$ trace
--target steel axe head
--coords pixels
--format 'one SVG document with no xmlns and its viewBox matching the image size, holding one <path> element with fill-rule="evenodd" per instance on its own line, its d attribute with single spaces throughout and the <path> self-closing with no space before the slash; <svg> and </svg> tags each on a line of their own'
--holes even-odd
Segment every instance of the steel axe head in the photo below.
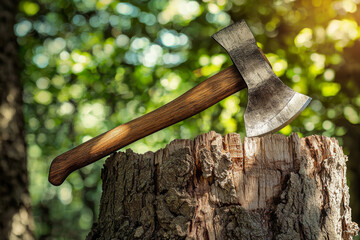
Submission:
<svg viewBox="0 0 360 240">
<path fill-rule="evenodd" d="M 246 133 L 247 137 L 259 136 L 279 130 L 296 118 L 306 107 L 310 103 L 311 98 L 305 95 L 296 92 L 284 84 L 276 75 L 273 71 L 270 64 L 266 61 L 262 54 L 259 50 L 254 37 L 249 28 L 244 20 L 231 25 L 219 31 L 212 36 L 229 54 L 234 64 L 240 73 L 247 85 L 248 89 L 248 102 L 244 117 Z"/>
</svg>

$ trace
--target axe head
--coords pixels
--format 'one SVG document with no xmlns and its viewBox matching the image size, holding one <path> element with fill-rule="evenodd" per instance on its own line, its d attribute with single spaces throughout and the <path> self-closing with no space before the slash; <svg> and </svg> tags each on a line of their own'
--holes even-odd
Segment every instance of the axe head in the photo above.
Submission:
<svg viewBox="0 0 360 240">
<path fill-rule="evenodd" d="M 306 107 L 310 103 L 311 98 L 305 95 L 296 92 L 284 84 L 276 75 L 258 48 L 256 41 L 245 21 L 243 20 L 227 27 L 214 34 L 213 37 L 229 54 L 231 58 L 247 85 L 248 89 L 248 102 L 244 117 L 246 133 L 248 137 L 259 136 L 279 130 L 288 124 L 298 116 Z"/>
</svg>

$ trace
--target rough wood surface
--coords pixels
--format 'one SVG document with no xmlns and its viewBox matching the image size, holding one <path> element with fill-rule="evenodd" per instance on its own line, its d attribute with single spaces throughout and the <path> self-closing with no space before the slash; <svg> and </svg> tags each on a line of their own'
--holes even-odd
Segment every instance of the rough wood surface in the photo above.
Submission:
<svg viewBox="0 0 360 240">
<path fill-rule="evenodd" d="M 259 138 L 245 138 L 243 144 L 238 134 L 229 134 L 223 137 L 215 132 L 211 132 L 199 136 L 193 140 L 175 140 L 164 148 L 154 153 L 137 154 L 128 149 L 125 153 L 119 152 L 110 156 L 105 163 L 102 175 L 103 185 L 99 219 L 86 239 L 351 239 L 358 231 L 358 225 L 351 221 L 351 210 L 349 206 L 349 194 L 346 182 L 346 157 L 335 139 L 321 136 L 312 136 L 300 139 L 295 133 L 289 137 L 281 135 L 270 135 Z"/>
</svg>

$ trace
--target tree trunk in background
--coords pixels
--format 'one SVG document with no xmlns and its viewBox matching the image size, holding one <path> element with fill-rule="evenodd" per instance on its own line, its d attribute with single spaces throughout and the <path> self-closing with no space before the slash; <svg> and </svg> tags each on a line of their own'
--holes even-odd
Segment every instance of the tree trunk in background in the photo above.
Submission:
<svg viewBox="0 0 360 240">
<path fill-rule="evenodd" d="M 0 239 L 34 239 L 33 234 L 33 222 L 30 197 L 28 190 L 28 181 L 26 155 L 26 149 L 24 129 L 24 119 L 22 109 L 22 90 L 19 75 L 19 71 L 18 48 L 13 29 L 15 22 L 15 17 L 18 6 L 18 2 L 13 0 L 1 0 L 0 3 L 0 183 Z"/>
<path fill-rule="evenodd" d="M 259 138 L 245 138 L 243 145 L 239 134 L 229 134 L 223 137 L 214 132 L 198 136 L 195 140 L 174 140 L 166 148 L 153 153 L 137 154 L 128 149 L 125 153 L 119 152 L 112 155 L 107 159 L 102 173 L 103 185 L 99 220 L 93 227 L 87 239 L 241 239 L 351 239 L 358 231 L 358 225 L 351 220 L 348 188 L 346 184 L 346 157 L 335 139 L 321 136 L 312 136 L 300 139 L 296 133 L 289 137 L 281 135 L 271 135 Z"/>
</svg>

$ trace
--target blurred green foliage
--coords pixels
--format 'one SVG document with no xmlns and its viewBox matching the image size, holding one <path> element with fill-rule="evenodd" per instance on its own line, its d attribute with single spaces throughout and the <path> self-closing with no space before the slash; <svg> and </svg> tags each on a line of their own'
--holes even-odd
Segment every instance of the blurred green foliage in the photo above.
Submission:
<svg viewBox="0 0 360 240">
<path fill-rule="evenodd" d="M 159 0 L 122 2 L 114 0 L 44 0 L 34 1 L 22 0 L 19 7 L 18 22 L 14 28 L 20 45 L 23 66 L 24 108 L 26 118 L 29 167 L 31 184 L 30 189 L 36 223 L 36 234 L 38 239 L 83 239 L 96 219 L 101 193 L 100 174 L 103 160 L 72 173 L 61 187 L 51 186 L 47 180 L 48 169 L 52 158 L 101 133 L 162 106 L 213 74 L 230 65 L 231 61 L 223 49 L 210 38 L 212 34 L 236 20 L 245 19 L 252 30 L 258 42 L 270 61 L 276 74 L 288 85 L 297 91 L 314 98 L 309 107 L 290 125 L 281 130 L 282 135 L 297 132 L 302 136 L 317 134 L 336 137 L 350 158 L 348 174 L 354 220 L 360 221 L 360 192 L 356 185 L 360 180 L 360 165 L 356 162 L 360 157 L 360 93 L 359 89 L 360 63 L 358 59 L 360 53 L 359 0 L 300 0 L 253 1 L 247 0 L 206 0 L 202 1 L 176 0 Z M 155 151 L 176 138 L 193 138 L 199 134 L 213 130 L 220 133 L 237 132 L 244 136 L 243 115 L 247 96 L 244 90 L 193 117 L 127 146 L 140 153 L 150 150 Z"/>
</svg>

